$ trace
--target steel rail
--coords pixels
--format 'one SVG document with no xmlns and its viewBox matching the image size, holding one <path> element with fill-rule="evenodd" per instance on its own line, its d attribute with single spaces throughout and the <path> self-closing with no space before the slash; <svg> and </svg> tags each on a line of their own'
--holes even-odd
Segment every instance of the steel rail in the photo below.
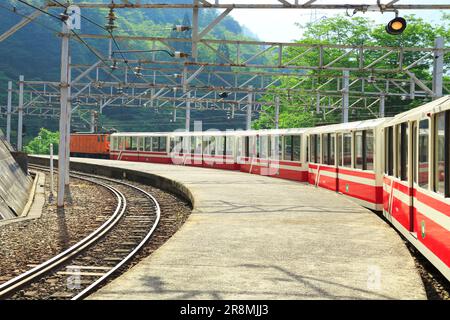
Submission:
<svg viewBox="0 0 450 320">
<path fill-rule="evenodd" d="M 126 198 L 121 192 L 114 188 L 105 184 L 99 182 L 95 182 L 89 179 L 77 177 L 78 178 L 95 183 L 104 187 L 111 191 L 117 197 L 118 204 L 112 216 L 97 229 L 89 235 L 68 249 L 50 259 L 18 276 L 0 285 L 0 298 L 5 296 L 11 293 L 18 288 L 36 279 L 43 274 L 61 265 L 62 263 L 88 247 L 99 239 L 114 226 L 115 226 L 124 213 L 127 207 Z"/>
<path fill-rule="evenodd" d="M 77 172 L 76 174 L 72 174 L 74 177 L 102 185 L 102 184 L 87 178 L 95 178 L 127 186 L 138 191 L 143 194 L 152 201 L 156 210 L 156 218 L 151 228 L 144 237 L 127 256 L 114 266 L 106 273 L 104 275 L 75 296 L 70 300 L 80 300 L 92 293 L 103 284 L 124 265 L 132 259 L 142 247 L 146 244 L 153 234 L 160 222 L 161 212 L 160 205 L 154 196 L 140 188 L 125 182 L 112 179 L 96 175 Z M 49 170 L 45 166 L 31 165 L 31 167 L 35 167 L 40 169 Z M 116 222 L 121 219 L 119 217 Z M 126 204 L 126 197 L 124 201 Z M 124 206 L 125 210 L 126 206 Z M 51 268 L 57 267 L 55 266 Z"/>
<path fill-rule="evenodd" d="M 92 293 L 103 284 L 115 273 L 125 264 L 134 257 L 137 253 L 147 242 L 153 234 L 157 227 L 159 223 L 161 215 L 161 210 L 158 201 L 149 193 L 137 187 L 127 183 L 123 182 L 118 182 L 114 180 L 102 177 L 100 178 L 109 181 L 111 181 L 122 184 L 135 189 L 147 196 L 154 204 L 156 208 L 156 219 L 152 227 L 141 242 L 122 260 L 108 272 L 73 298 L 70 300 L 78 300 L 82 299 Z"/>
</svg>

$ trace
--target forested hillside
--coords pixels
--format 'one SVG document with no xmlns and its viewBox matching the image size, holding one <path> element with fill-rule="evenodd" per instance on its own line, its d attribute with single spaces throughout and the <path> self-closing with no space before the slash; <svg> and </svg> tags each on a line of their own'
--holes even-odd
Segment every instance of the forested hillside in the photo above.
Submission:
<svg viewBox="0 0 450 320">
<path fill-rule="evenodd" d="M 39 79 L 53 81 L 59 80 L 60 60 L 60 39 L 57 34 L 62 26 L 56 19 L 43 15 L 0 44 L 0 103 L 6 104 L 6 88 L 8 80 L 17 79 L 20 74 L 24 75 L 26 80 L 34 80 Z M 186 34 L 180 35 L 170 29 L 176 24 L 191 23 L 191 10 L 176 9 L 158 10 L 116 10 L 118 28 L 114 34 L 125 34 L 129 35 L 186 37 Z M 121 131 L 137 130 L 142 131 L 170 131 L 184 126 L 183 113 L 179 112 L 180 119 L 175 123 L 170 121 L 170 111 L 142 109 L 138 110 L 117 108 L 105 108 L 104 114 L 100 116 L 101 123 L 106 127 L 113 127 Z M 5 31 L 22 19 L 21 15 L 32 13 L 32 9 L 14 0 L 1 0 L 0 5 L 0 33 Z M 200 113 L 192 112 L 192 118 L 204 121 L 205 128 L 243 127 L 243 118 L 227 119 L 227 115 L 223 112 L 208 111 Z M 244 29 L 231 17 L 227 17 L 207 36 L 211 38 L 230 39 L 248 39 L 250 32 Z M 26 117 L 24 122 L 26 129 L 26 140 L 36 135 L 41 127 L 45 127 L 51 130 L 57 129 L 58 124 L 57 120 Z M 72 41 L 71 48 L 72 60 L 78 63 L 87 63 L 96 61 L 96 57 L 82 44 Z M 83 15 L 97 22 L 101 25 L 106 25 L 108 10 L 84 10 Z M 83 19 L 82 28 L 82 33 L 97 34 L 105 34 L 104 30 Z M 200 21 L 202 26 L 213 20 L 219 14 L 213 10 L 203 10 Z M 122 50 L 145 48 L 145 44 L 121 42 Z M 89 40 L 89 44 L 106 52 L 106 48 L 94 40 Z M 28 2 L 38 6 L 44 5 L 44 0 L 28 0 Z M 63 11 L 57 8 L 49 10 L 53 14 L 57 15 Z M 173 3 L 185 3 L 185 0 L 172 0 Z M 5 120 L 0 118 L 0 126 L 4 127 Z M 74 123 L 76 128 L 80 123 Z M 186 50 L 190 48 L 180 48 Z"/>
</svg>

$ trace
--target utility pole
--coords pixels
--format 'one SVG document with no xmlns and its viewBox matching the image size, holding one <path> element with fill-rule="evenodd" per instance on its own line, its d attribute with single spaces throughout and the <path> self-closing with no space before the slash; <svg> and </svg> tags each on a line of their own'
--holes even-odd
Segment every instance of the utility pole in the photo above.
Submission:
<svg viewBox="0 0 450 320">
<path fill-rule="evenodd" d="M 199 0 L 193 0 L 193 7 L 192 28 L 192 50 L 191 54 L 194 61 L 197 61 L 198 56 L 198 52 L 199 32 Z"/>
<path fill-rule="evenodd" d="M 348 115 L 349 109 L 349 72 L 350 71 L 347 70 L 343 71 L 343 80 L 342 99 L 343 117 L 342 119 L 343 123 L 347 123 L 349 120 L 349 113 Z"/>
<path fill-rule="evenodd" d="M 439 37 L 435 39 L 435 47 L 433 67 L 433 77 L 432 88 L 434 96 L 434 99 L 442 97 L 443 93 L 443 85 L 444 63 L 444 37 Z"/>
<path fill-rule="evenodd" d="M 379 114 L 381 118 L 385 117 L 385 96 L 383 93 L 380 97 L 380 110 Z"/>
<path fill-rule="evenodd" d="M 90 116 L 90 131 L 91 133 L 95 133 L 95 126 L 96 118 L 95 111 L 91 111 Z"/>
<path fill-rule="evenodd" d="M 11 143 L 11 123 L 12 103 L 12 81 L 9 81 L 8 84 L 8 88 L 7 107 L 7 129 L 6 131 L 7 135 L 7 139 L 8 143 Z"/>
<path fill-rule="evenodd" d="M 67 152 L 66 148 L 68 148 L 66 135 L 67 135 L 68 106 L 69 98 L 70 98 L 69 93 L 69 49 L 70 31 L 65 21 L 63 21 L 62 26 L 61 66 L 60 96 L 61 111 L 60 109 L 60 120 L 59 127 L 60 137 L 58 155 L 58 180 L 57 203 L 57 207 L 64 207 L 65 187 L 65 176 L 67 165 L 67 157 L 66 159 Z"/>
<path fill-rule="evenodd" d="M 17 140 L 17 149 L 19 152 L 22 151 L 23 133 L 23 109 L 24 81 L 24 77 L 22 74 L 19 78 L 19 94 L 18 115 L 18 119 Z"/>
<path fill-rule="evenodd" d="M 54 159 L 53 152 L 53 144 L 50 144 L 50 164 L 50 191 L 53 196 L 54 188 L 54 164 L 53 157 Z"/>
<path fill-rule="evenodd" d="M 189 91 L 187 92 L 186 111 L 185 128 L 186 132 L 189 132 L 190 130 L 191 106 L 191 92 Z"/>
<path fill-rule="evenodd" d="M 248 98 L 247 112 L 246 123 L 246 130 L 251 130 L 252 112 L 253 97 L 252 94 L 253 86 L 249 86 L 248 89 L 249 89 Z"/>
<path fill-rule="evenodd" d="M 279 129 L 279 113 L 280 103 L 280 99 L 278 95 L 275 98 L 275 128 L 278 129 Z"/>
<path fill-rule="evenodd" d="M 65 186 L 68 186 L 70 182 L 70 177 L 69 173 L 70 169 L 70 136 L 72 107 L 71 102 L 71 89 L 70 85 L 71 81 L 71 58 L 69 55 L 68 70 L 68 85 L 69 83 L 68 90 L 67 112 L 66 133 L 66 158 L 65 179 L 64 184 L 65 182 Z"/>
</svg>

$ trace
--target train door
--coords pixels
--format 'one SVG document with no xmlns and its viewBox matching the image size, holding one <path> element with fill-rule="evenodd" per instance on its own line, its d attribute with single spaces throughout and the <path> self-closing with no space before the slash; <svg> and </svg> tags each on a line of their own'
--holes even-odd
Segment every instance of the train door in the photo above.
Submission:
<svg viewBox="0 0 450 320">
<path fill-rule="evenodd" d="M 411 148 L 412 148 L 411 171 L 409 185 L 412 191 L 411 197 L 410 218 L 410 232 L 415 233 L 415 194 L 413 190 L 415 189 L 415 182 L 417 181 L 417 177 L 418 171 L 417 172 L 418 162 L 418 155 L 417 151 L 418 143 L 418 130 L 417 121 L 413 121 L 411 126 L 412 130 L 411 129 L 412 134 Z"/>
<path fill-rule="evenodd" d="M 339 192 L 340 188 L 339 183 L 340 185 L 339 170 L 340 166 L 342 166 L 342 134 L 337 132 L 336 137 L 336 183 L 336 192 Z"/>
</svg>

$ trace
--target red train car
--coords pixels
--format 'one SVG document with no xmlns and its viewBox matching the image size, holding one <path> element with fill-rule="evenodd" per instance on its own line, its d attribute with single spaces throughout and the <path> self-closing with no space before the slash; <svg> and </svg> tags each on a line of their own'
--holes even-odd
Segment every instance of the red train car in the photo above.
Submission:
<svg viewBox="0 0 450 320">
<path fill-rule="evenodd" d="M 384 126 L 384 159 L 383 187 L 384 203 L 383 213 L 400 232 L 450 280 L 450 96 L 446 96 L 419 107 L 398 115 Z"/>
<path fill-rule="evenodd" d="M 71 134 L 70 145 L 70 155 L 74 157 L 79 157 L 98 158 L 109 159 L 110 155 L 110 134 L 92 133 L 77 133 L 75 134 Z"/>
</svg>

